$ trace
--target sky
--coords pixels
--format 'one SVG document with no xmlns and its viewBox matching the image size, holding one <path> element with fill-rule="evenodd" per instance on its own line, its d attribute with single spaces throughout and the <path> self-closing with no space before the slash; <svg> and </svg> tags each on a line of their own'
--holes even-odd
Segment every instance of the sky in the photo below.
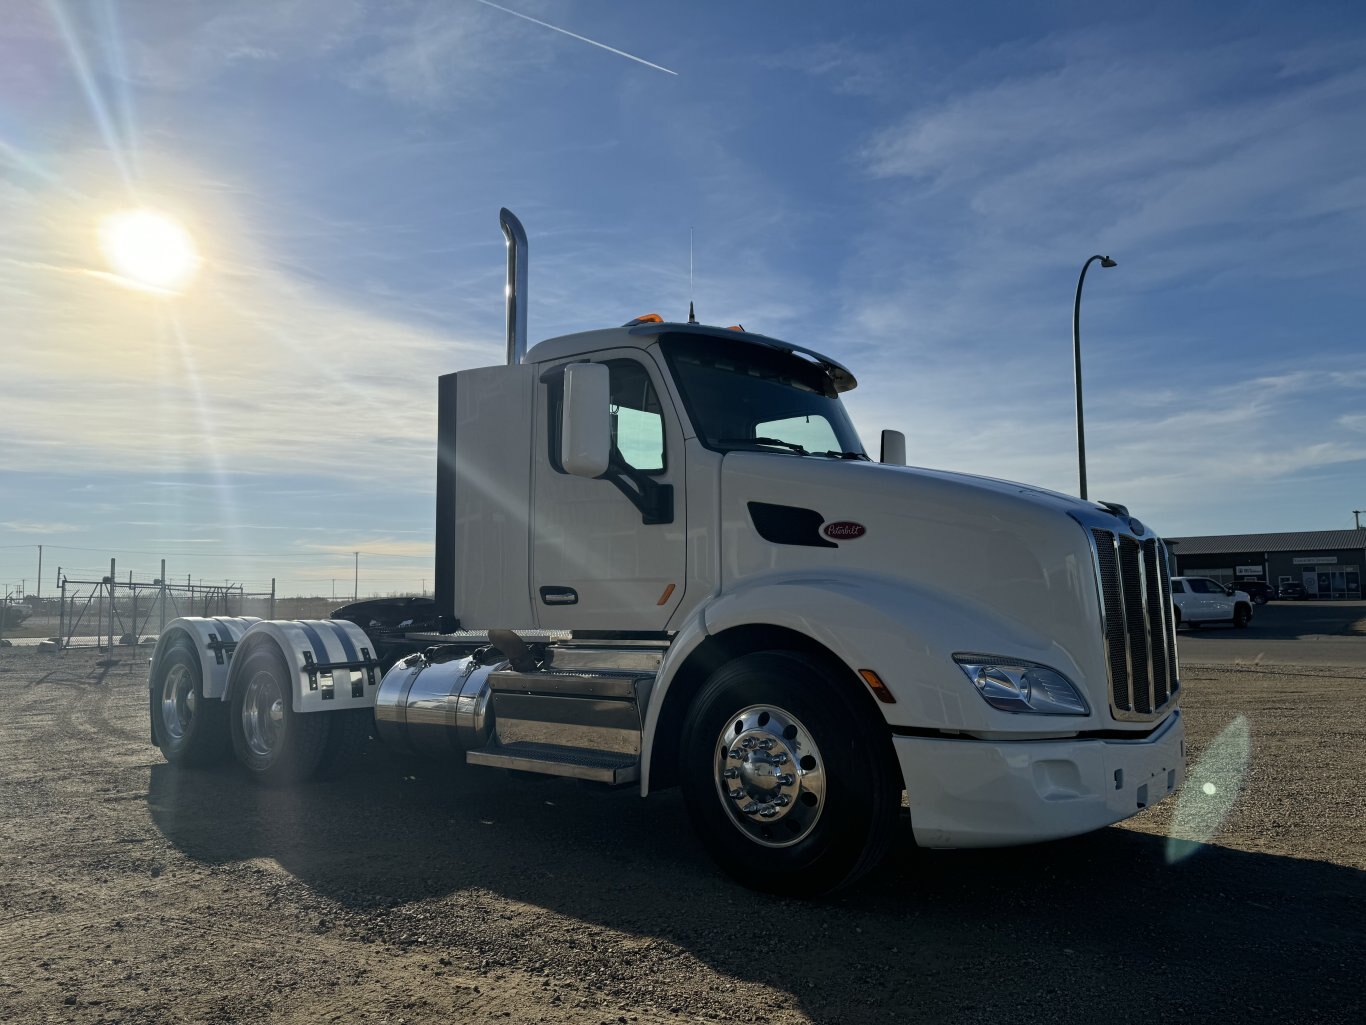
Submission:
<svg viewBox="0 0 1366 1025">
<path fill-rule="evenodd" d="M 0 587 L 34 592 L 41 544 L 45 594 L 61 568 L 72 579 L 160 575 L 264 590 L 349 597 L 357 570 L 361 595 L 431 589 L 437 375 L 502 362 L 504 247 L 497 210 L 512 208 L 530 235 L 529 340 L 619 324 L 648 311 L 683 321 L 691 296 L 703 323 L 733 324 L 830 353 L 861 378 L 845 401 L 870 451 L 883 427 L 906 432 L 909 462 L 1078 491 L 1071 323 L 1078 273 L 1091 254 L 1110 254 L 1119 266 L 1087 272 L 1081 318 L 1089 497 L 1123 503 L 1165 536 L 1347 528 L 1366 503 L 1366 10 L 1357 3 L 997 3 L 596 0 L 277 0 L 235 3 L 18 0 L 0 23 Z M 201 257 L 196 276 L 179 295 L 126 287 L 100 247 L 103 219 L 124 208 L 154 208 L 181 223 Z"/>
</svg>

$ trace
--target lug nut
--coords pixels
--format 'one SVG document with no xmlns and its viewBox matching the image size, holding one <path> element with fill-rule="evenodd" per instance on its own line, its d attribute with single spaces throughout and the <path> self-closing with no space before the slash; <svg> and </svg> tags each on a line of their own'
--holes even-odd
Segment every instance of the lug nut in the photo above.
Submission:
<svg viewBox="0 0 1366 1025">
<path fill-rule="evenodd" d="M 785 794 L 781 794 L 774 798 L 773 804 L 779 807 L 785 807 L 791 802 L 791 798 Z"/>
<path fill-rule="evenodd" d="M 746 791 L 742 788 L 737 787 L 737 788 L 732 789 L 728 792 L 730 797 L 737 800 L 746 796 Z"/>
<path fill-rule="evenodd" d="M 760 748 L 765 751 L 771 750 L 775 745 L 776 741 L 772 738 L 766 738 L 759 743 Z"/>
<path fill-rule="evenodd" d="M 735 767 L 731 767 L 724 770 L 722 774 L 723 778 L 732 779 L 738 777 L 740 770 Z"/>
<path fill-rule="evenodd" d="M 771 818 L 777 815 L 777 809 L 774 804 L 770 803 L 764 805 L 759 811 L 759 816 L 766 818 Z"/>
<path fill-rule="evenodd" d="M 790 785 L 795 781 L 795 777 L 789 773 L 783 773 L 775 777 L 774 781 L 779 786 L 786 786 Z"/>
<path fill-rule="evenodd" d="M 787 763 L 789 759 L 787 753 L 780 752 L 772 757 L 773 764 L 780 765 Z"/>
<path fill-rule="evenodd" d="M 729 756 L 731 759 L 742 760 L 746 757 L 745 753 L 739 748 L 735 748 L 729 752 Z"/>
</svg>

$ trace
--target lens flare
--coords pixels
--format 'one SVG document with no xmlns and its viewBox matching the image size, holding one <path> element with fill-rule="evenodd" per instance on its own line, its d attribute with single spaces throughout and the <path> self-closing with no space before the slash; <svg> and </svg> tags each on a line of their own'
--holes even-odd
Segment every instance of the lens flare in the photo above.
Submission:
<svg viewBox="0 0 1366 1025">
<path fill-rule="evenodd" d="M 111 214 L 102 221 L 99 231 L 100 247 L 111 268 L 122 282 L 149 292 L 173 294 L 183 291 L 195 276 L 202 261 L 189 232 L 173 218 L 151 209 L 130 209 Z"/>
<path fill-rule="evenodd" d="M 1240 714 L 1220 732 L 1188 774 L 1180 794 L 1166 847 L 1166 861 L 1171 864 L 1181 861 L 1193 854 L 1212 839 L 1232 811 L 1247 775 L 1251 746 L 1248 720 Z"/>
</svg>

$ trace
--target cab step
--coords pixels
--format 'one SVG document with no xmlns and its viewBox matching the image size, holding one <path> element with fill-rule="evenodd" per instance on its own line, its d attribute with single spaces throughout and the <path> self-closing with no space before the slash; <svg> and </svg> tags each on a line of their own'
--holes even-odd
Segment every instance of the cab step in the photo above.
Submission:
<svg viewBox="0 0 1366 1025">
<path fill-rule="evenodd" d="M 639 779 L 639 755 L 581 748 L 553 744 L 522 741 L 466 752 L 467 763 L 549 775 L 580 779 L 613 785 L 630 783 Z"/>
</svg>

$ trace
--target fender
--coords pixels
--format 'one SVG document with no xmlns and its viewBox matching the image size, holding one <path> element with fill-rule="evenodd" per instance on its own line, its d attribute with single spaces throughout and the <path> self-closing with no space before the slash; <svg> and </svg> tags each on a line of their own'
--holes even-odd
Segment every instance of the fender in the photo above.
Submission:
<svg viewBox="0 0 1366 1025">
<path fill-rule="evenodd" d="M 1095 651 L 1072 652 L 1054 638 L 1039 635 L 993 609 L 964 599 L 961 594 L 872 573 L 848 572 L 837 575 L 797 573 L 753 578 L 704 604 L 671 645 L 652 693 L 642 736 L 642 792 L 646 791 L 655 731 L 666 694 L 679 668 L 705 639 L 739 626 L 771 625 L 802 633 L 830 650 L 853 671 L 872 668 L 896 698 L 896 704 L 877 704 L 889 725 L 969 732 L 1035 733 L 1050 725 L 1045 717 L 1020 715 L 996 710 L 983 701 L 951 659 L 954 652 L 975 651 L 1034 660 L 1057 669 L 1082 688 L 1093 708 L 1089 716 L 1068 717 L 1068 731 L 1104 727 L 1100 717 L 1104 708 L 1083 668 L 1101 657 L 1098 632 Z M 1092 670 L 1105 680 L 1103 661 Z"/>
<path fill-rule="evenodd" d="M 670 645 L 661 664 L 651 691 L 642 728 L 640 764 L 640 793 L 642 797 L 648 796 L 655 734 L 667 690 L 678 671 L 692 653 L 708 636 L 703 614 L 705 603 L 700 610 L 695 611 L 679 631 Z"/>
<path fill-rule="evenodd" d="M 155 677 L 157 666 L 173 647 L 184 646 L 193 650 L 199 658 L 204 697 L 222 700 L 226 690 L 229 670 L 234 651 L 249 628 L 262 621 L 257 617 L 180 617 L 168 624 L 158 640 L 150 664 L 149 681 Z"/>
<path fill-rule="evenodd" d="M 375 645 L 358 625 L 344 620 L 258 621 L 249 628 L 241 639 L 229 668 L 223 700 L 230 701 L 237 687 L 244 686 L 242 668 L 248 655 L 261 645 L 274 645 L 281 654 L 293 678 L 291 710 L 299 713 L 333 711 L 354 708 L 372 708 L 375 704 L 381 676 Z"/>
</svg>

